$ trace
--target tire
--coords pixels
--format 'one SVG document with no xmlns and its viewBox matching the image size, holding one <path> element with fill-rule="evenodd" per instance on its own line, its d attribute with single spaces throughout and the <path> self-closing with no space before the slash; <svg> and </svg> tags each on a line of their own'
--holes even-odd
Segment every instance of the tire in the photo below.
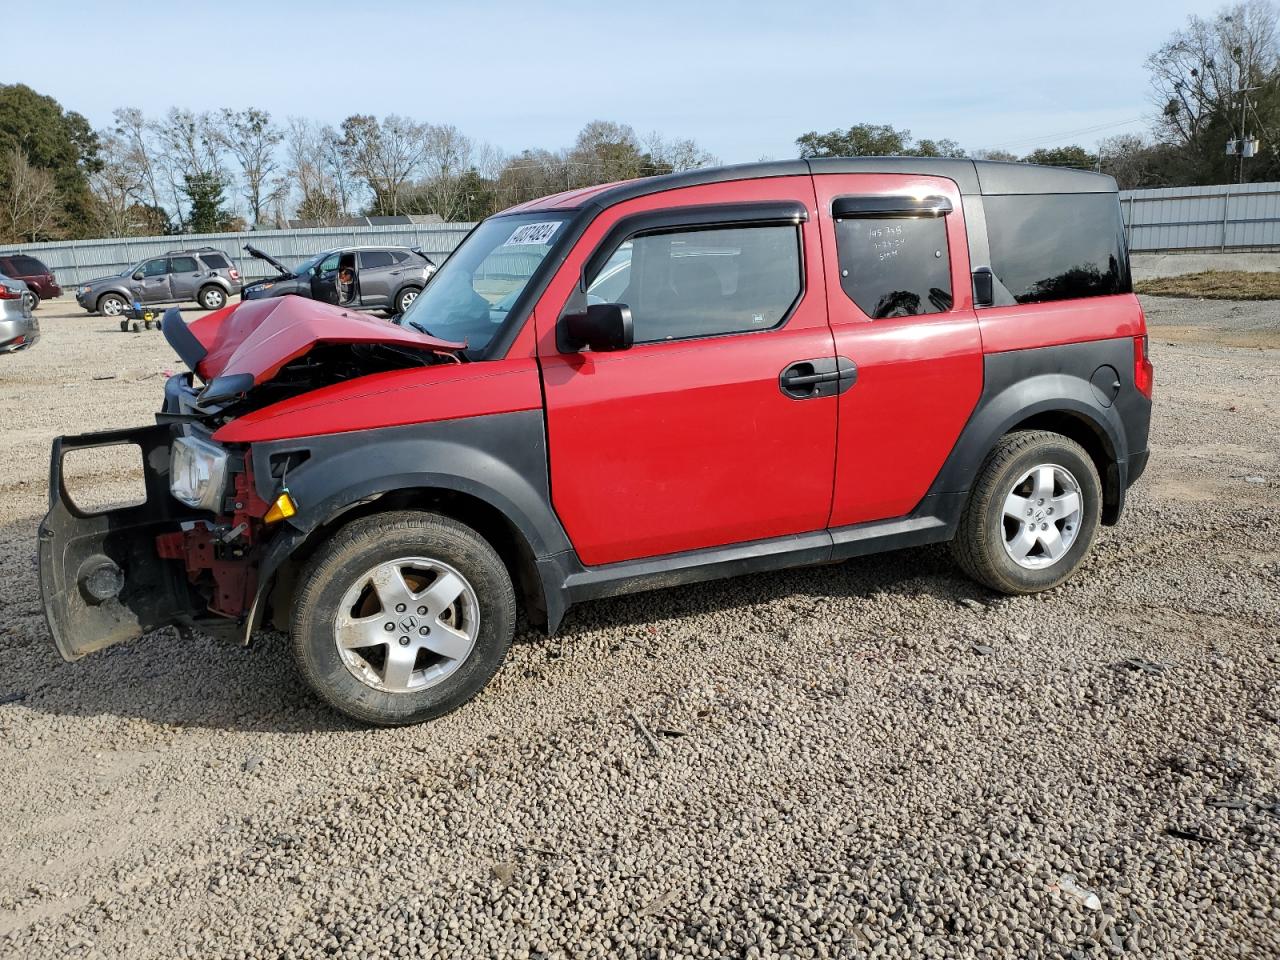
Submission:
<svg viewBox="0 0 1280 960">
<path fill-rule="evenodd" d="M 394 302 L 394 310 L 395 314 L 403 314 L 421 292 L 421 288 L 410 286 L 402 289 L 397 293 Z"/>
<path fill-rule="evenodd" d="M 1083 448 L 1065 436 L 1045 431 L 1016 431 L 1005 436 L 985 459 L 973 486 L 952 544 L 953 557 L 968 576 L 993 590 L 1010 595 L 1025 595 L 1050 589 L 1064 582 L 1076 571 L 1092 549 L 1101 516 L 1101 485 L 1095 464 Z M 1075 511 L 1069 495 L 1076 494 Z"/>
<path fill-rule="evenodd" d="M 227 301 L 227 294 L 221 287 L 210 283 L 198 291 L 197 301 L 202 309 L 209 310 L 216 310 L 226 305 Z"/>
<path fill-rule="evenodd" d="M 102 316 L 112 318 L 118 317 L 127 305 L 125 300 L 117 294 L 111 293 L 107 293 L 100 297 L 97 302 L 97 310 Z"/>
<path fill-rule="evenodd" d="M 29 302 L 30 309 L 33 313 L 39 307 L 42 301 L 38 293 L 33 290 L 29 290 L 26 295 Z"/>
<path fill-rule="evenodd" d="M 122 319 L 119 323 L 120 328 L 121 332 L 128 332 L 130 320 L 126 319 Z"/>
<path fill-rule="evenodd" d="M 413 724 L 438 717 L 463 705 L 486 686 L 505 658 L 515 629 L 516 597 L 506 566 L 490 544 L 469 527 L 450 518 L 428 512 L 402 511 L 368 516 L 346 525 L 310 559 L 300 578 L 291 627 L 293 656 L 304 679 L 320 698 L 336 710 L 362 723 L 385 726 Z M 405 609 L 395 609 L 397 596 L 405 599 Z M 441 587 L 440 598 L 430 596 Z"/>
</svg>

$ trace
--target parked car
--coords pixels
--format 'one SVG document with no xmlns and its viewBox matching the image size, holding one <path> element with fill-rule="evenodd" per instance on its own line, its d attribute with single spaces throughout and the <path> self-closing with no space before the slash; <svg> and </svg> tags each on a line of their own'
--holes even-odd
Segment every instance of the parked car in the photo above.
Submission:
<svg viewBox="0 0 1280 960">
<path fill-rule="evenodd" d="M 39 563 L 45 610 L 58 651 L 69 660 L 175 621 L 247 640 L 265 623 L 287 630 L 301 673 L 323 701 L 368 724 L 416 723 L 457 708 L 485 686 L 505 657 L 518 613 L 554 632 L 571 604 L 605 596 L 950 540 L 959 567 L 991 591 L 1024 595 L 1057 587 L 1085 563 L 1100 527 L 1119 521 L 1129 488 L 1146 468 L 1153 382 L 1144 315 L 1132 287 L 1115 181 L 1087 172 L 965 159 L 861 158 L 751 164 L 632 181 L 528 202 L 483 221 L 453 253 L 395 326 L 296 297 L 250 302 L 186 325 L 171 308 L 163 332 L 191 370 L 168 380 L 158 425 L 56 440 L 52 456 L 51 507 L 40 528 Z M 147 503 L 86 519 L 68 500 L 60 467 L 67 450 L 127 443 L 141 448 Z"/>
<path fill-rule="evenodd" d="M 114 318 L 119 316 L 126 306 L 136 301 L 147 304 L 193 301 L 206 310 L 216 310 L 226 305 L 229 298 L 242 290 L 240 273 L 226 253 L 211 247 L 172 251 L 160 256 L 144 259 L 118 275 L 92 280 L 77 286 L 76 301 L 86 310 Z"/>
<path fill-rule="evenodd" d="M 38 259 L 29 255 L 28 254 L 0 254 L 0 274 L 22 281 L 27 285 L 32 310 L 37 309 L 42 299 L 58 298 L 63 292 L 51 269 Z"/>
<path fill-rule="evenodd" d="M 375 246 L 351 247 L 321 252 L 305 260 L 295 268 L 287 268 L 280 261 L 252 245 L 243 248 L 251 255 L 267 262 L 281 272 L 277 276 L 245 285 L 242 295 L 243 301 L 294 294 L 359 310 L 376 310 L 402 314 L 421 291 L 435 269 L 435 264 L 424 254 L 411 248 Z"/>
<path fill-rule="evenodd" d="M 32 312 L 33 295 L 24 281 L 0 273 L 0 354 L 14 352 L 31 346 L 39 338 L 39 325 Z"/>
</svg>

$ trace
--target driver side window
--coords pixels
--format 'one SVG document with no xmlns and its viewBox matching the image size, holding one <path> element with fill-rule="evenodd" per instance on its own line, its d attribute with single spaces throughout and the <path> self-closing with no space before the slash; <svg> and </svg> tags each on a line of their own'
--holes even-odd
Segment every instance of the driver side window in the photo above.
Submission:
<svg viewBox="0 0 1280 960">
<path fill-rule="evenodd" d="M 317 270 L 318 274 L 334 273 L 338 268 L 340 253 L 334 253 L 327 257 L 318 265 Z"/>
<path fill-rule="evenodd" d="M 149 261 L 144 265 L 143 270 L 144 277 L 155 277 L 165 275 L 168 271 L 168 260 L 164 258 Z"/>
</svg>

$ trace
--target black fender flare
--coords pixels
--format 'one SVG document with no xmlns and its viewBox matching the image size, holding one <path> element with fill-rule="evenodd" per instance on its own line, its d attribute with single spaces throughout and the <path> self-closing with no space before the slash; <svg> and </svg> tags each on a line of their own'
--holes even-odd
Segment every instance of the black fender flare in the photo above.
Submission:
<svg viewBox="0 0 1280 960">
<path fill-rule="evenodd" d="M 261 605 L 279 568 L 313 532 L 366 501 L 402 490 L 437 490 L 464 494 L 486 504 L 507 520 L 529 547 L 549 611 L 561 607 L 561 585 L 548 579 L 549 564 L 537 562 L 570 550 L 569 539 L 551 507 L 543 415 L 541 409 L 454 420 L 251 444 L 250 453 L 258 496 L 271 503 L 286 485 L 299 510 L 274 537 L 260 559 L 255 600 L 246 619 L 246 643 L 261 616 Z M 305 458 L 281 477 L 281 463 Z"/>
<path fill-rule="evenodd" d="M 1068 414 L 1084 422 L 1100 438 L 1110 462 L 1123 464 L 1128 458 L 1128 450 L 1123 423 L 1115 407 L 1104 407 L 1098 401 L 1088 380 L 1076 375 L 1064 373 L 1043 373 L 1003 385 L 991 392 L 986 391 L 934 482 L 930 494 L 967 494 L 982 463 L 1001 438 L 1018 424 L 1041 414 Z"/>
</svg>

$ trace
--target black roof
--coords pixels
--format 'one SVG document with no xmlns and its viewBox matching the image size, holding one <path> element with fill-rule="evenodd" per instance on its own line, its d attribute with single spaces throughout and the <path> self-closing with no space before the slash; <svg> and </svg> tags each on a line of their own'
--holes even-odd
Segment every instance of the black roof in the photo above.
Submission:
<svg viewBox="0 0 1280 960">
<path fill-rule="evenodd" d="M 1081 170 L 1021 163 L 965 159 L 887 156 L 882 157 L 822 158 L 759 162 L 706 168 L 624 182 L 591 196 L 585 206 L 603 208 L 628 199 L 680 187 L 758 178 L 815 174 L 908 174 L 938 176 L 955 181 L 962 195 L 997 195 L 1063 193 L 1114 193 L 1118 189 L 1112 176 Z"/>
</svg>

